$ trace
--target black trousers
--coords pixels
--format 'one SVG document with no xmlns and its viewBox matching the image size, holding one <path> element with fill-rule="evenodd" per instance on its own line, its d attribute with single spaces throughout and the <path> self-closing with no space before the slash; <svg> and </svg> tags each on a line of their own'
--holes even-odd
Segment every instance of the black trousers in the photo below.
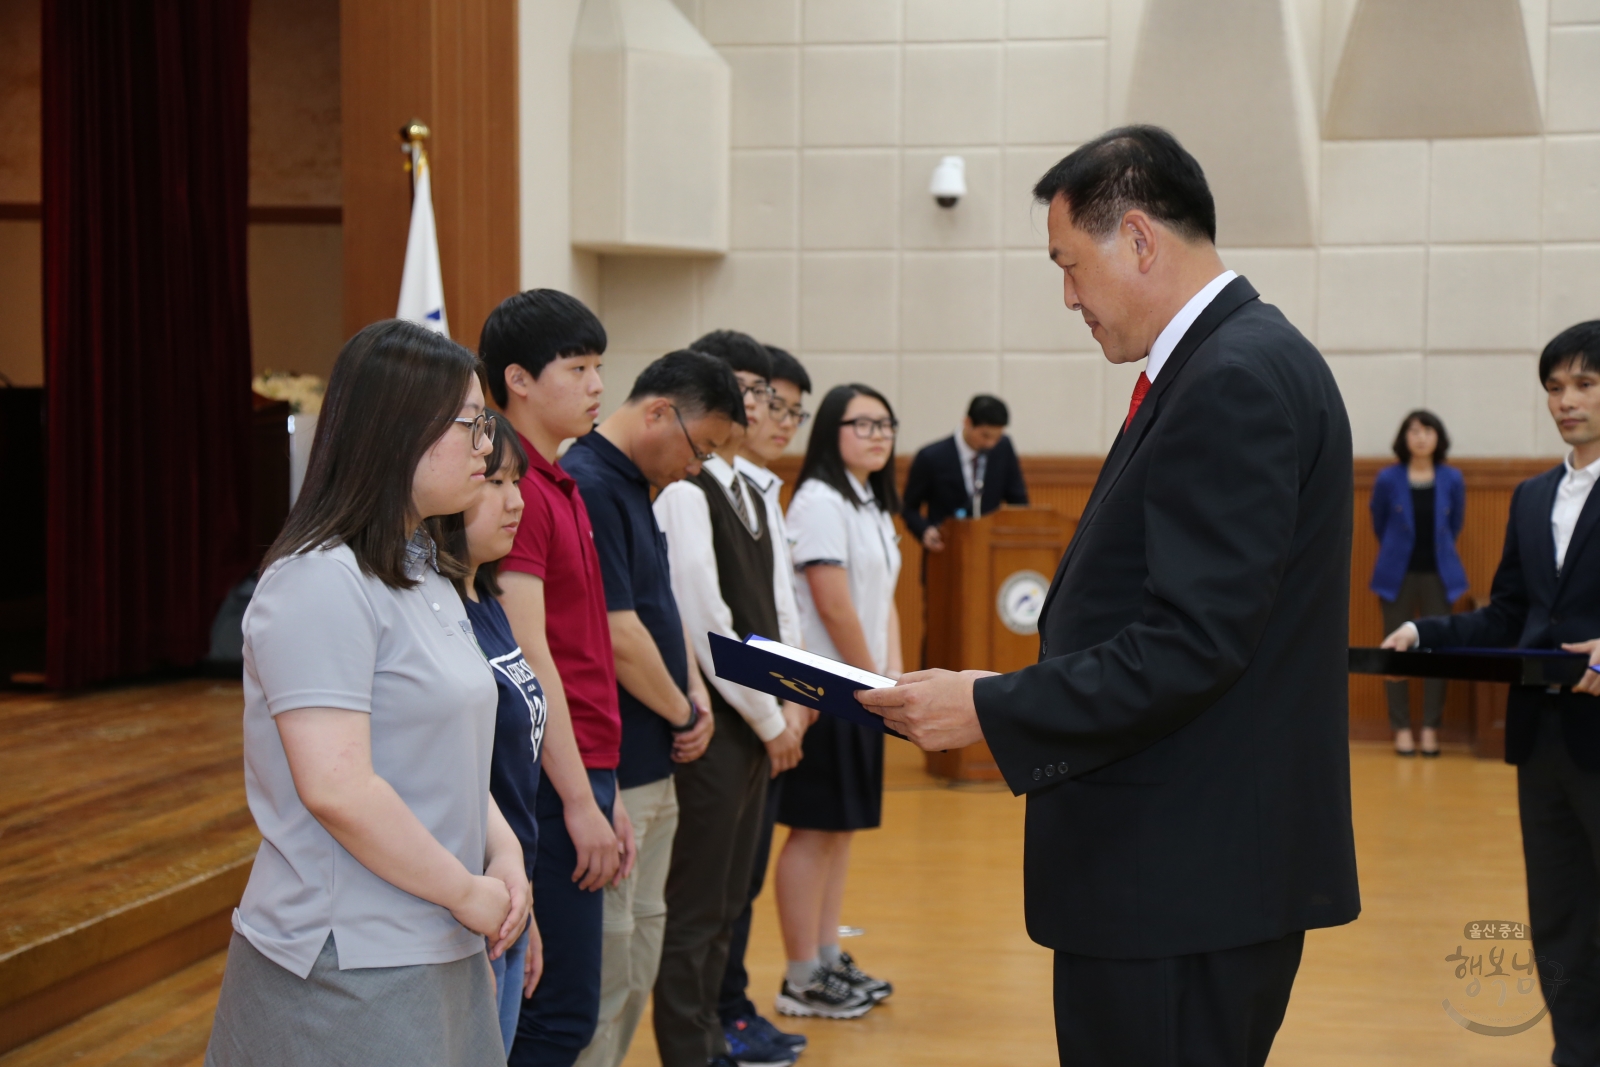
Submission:
<svg viewBox="0 0 1600 1067">
<path fill-rule="evenodd" d="M 1533 753 L 1518 769 L 1518 789 L 1532 938 L 1555 1039 L 1553 1062 L 1561 1067 L 1591 1067 L 1600 1061 L 1600 773 L 1579 770 L 1570 760 L 1557 711 L 1551 707 L 1541 711 Z"/>
<path fill-rule="evenodd" d="M 1380 600 L 1386 635 L 1404 623 L 1422 617 L 1450 614 L 1450 605 L 1441 580 L 1437 572 L 1407 572 L 1396 601 Z M 1391 730 L 1410 729 L 1411 721 L 1409 681 L 1385 682 Z M 1437 729 L 1441 722 L 1446 693 L 1446 679 L 1429 679 L 1424 682 L 1424 726 Z"/>
<path fill-rule="evenodd" d="M 762 891 L 768 867 L 784 776 L 780 775 L 769 782 L 760 832 L 752 862 L 750 885 L 745 905 L 731 927 L 728 956 L 719 997 L 718 1012 L 725 1029 L 741 1017 L 757 1013 L 757 1008 L 748 995 L 749 976 L 744 962 L 752 924 L 753 904 Z"/>
<path fill-rule="evenodd" d="M 1275 941 L 1199 954 L 1143 960 L 1114 960 L 1055 953 L 1055 1014 L 1060 1061 L 1063 1067 L 1259 1067 L 1264 1064 L 1285 1013 L 1303 949 L 1304 932 L 1296 932 Z"/>
<path fill-rule="evenodd" d="M 676 786 L 680 812 L 666 888 L 667 915 L 661 961 L 653 997 L 653 1025 L 663 1067 L 700 1067 L 727 1050 L 718 1008 L 732 926 L 746 902 L 752 863 L 764 809 L 770 766 L 765 747 L 741 717 L 713 693 L 712 700 L 716 723 L 711 743 L 703 757 L 676 770 Z"/>
</svg>

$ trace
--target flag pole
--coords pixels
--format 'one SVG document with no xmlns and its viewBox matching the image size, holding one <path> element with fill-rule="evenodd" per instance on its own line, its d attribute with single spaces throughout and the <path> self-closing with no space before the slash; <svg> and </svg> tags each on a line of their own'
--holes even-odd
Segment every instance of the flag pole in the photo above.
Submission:
<svg viewBox="0 0 1600 1067">
<path fill-rule="evenodd" d="M 426 162 L 425 140 L 432 134 L 429 127 L 419 120 L 415 119 L 400 129 L 400 138 L 402 142 L 402 150 L 409 155 L 405 167 L 411 174 L 414 187 L 419 176 L 421 165 Z"/>
<path fill-rule="evenodd" d="M 411 216 L 406 245 L 396 317 L 449 336 L 435 220 L 432 204 L 430 169 L 425 148 L 425 140 L 430 134 L 429 128 L 417 118 L 400 129 L 402 149 L 408 153 L 407 168 L 411 172 L 413 191 Z"/>
</svg>

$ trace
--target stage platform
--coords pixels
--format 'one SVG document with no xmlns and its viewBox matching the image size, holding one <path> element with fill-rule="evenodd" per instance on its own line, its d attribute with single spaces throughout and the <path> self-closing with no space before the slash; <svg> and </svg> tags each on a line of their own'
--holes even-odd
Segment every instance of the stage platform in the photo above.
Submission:
<svg viewBox="0 0 1600 1067">
<path fill-rule="evenodd" d="M 259 839 L 245 802 L 241 750 L 242 691 L 237 681 L 191 680 L 166 684 L 122 687 L 77 697 L 0 693 L 0 944 L 0 1053 L 171 975 L 226 946 L 231 910 L 242 892 Z"/>
</svg>

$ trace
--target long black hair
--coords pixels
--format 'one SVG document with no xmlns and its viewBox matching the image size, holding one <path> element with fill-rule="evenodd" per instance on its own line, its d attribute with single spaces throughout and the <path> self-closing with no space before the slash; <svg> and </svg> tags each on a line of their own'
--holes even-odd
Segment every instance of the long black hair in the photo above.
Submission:
<svg viewBox="0 0 1600 1067">
<path fill-rule="evenodd" d="M 1409 429 L 1414 422 L 1435 430 L 1437 442 L 1432 458 L 1433 463 L 1437 466 L 1445 465 L 1450 444 L 1450 438 L 1442 422 L 1437 415 L 1426 409 L 1417 409 L 1407 414 L 1400 425 L 1392 447 L 1394 453 L 1401 464 L 1409 464 L 1412 457 L 1406 440 Z"/>
<path fill-rule="evenodd" d="M 860 508 L 860 500 L 853 488 L 841 455 L 839 440 L 845 414 L 851 400 L 857 396 L 866 396 L 882 403 L 890 418 L 895 418 L 892 406 L 880 392 L 864 384 L 852 383 L 834 387 L 825 395 L 818 408 L 803 462 L 797 480 L 797 487 L 812 477 L 834 488 L 853 506 Z M 899 499 L 895 482 L 895 459 L 894 442 L 891 438 L 888 459 L 883 468 L 869 475 L 868 485 L 880 509 L 891 516 L 899 510 Z"/>
</svg>

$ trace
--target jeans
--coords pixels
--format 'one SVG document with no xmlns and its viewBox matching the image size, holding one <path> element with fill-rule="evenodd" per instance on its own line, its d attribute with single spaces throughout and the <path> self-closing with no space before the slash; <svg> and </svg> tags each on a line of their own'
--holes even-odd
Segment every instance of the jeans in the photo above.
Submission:
<svg viewBox="0 0 1600 1067">
<path fill-rule="evenodd" d="M 521 936 L 501 957 L 490 962 L 496 985 L 497 1011 L 504 1045 L 508 1056 L 514 1040 L 523 997 L 522 992 L 525 961 L 529 946 L 529 932 L 525 929 Z"/>
</svg>

